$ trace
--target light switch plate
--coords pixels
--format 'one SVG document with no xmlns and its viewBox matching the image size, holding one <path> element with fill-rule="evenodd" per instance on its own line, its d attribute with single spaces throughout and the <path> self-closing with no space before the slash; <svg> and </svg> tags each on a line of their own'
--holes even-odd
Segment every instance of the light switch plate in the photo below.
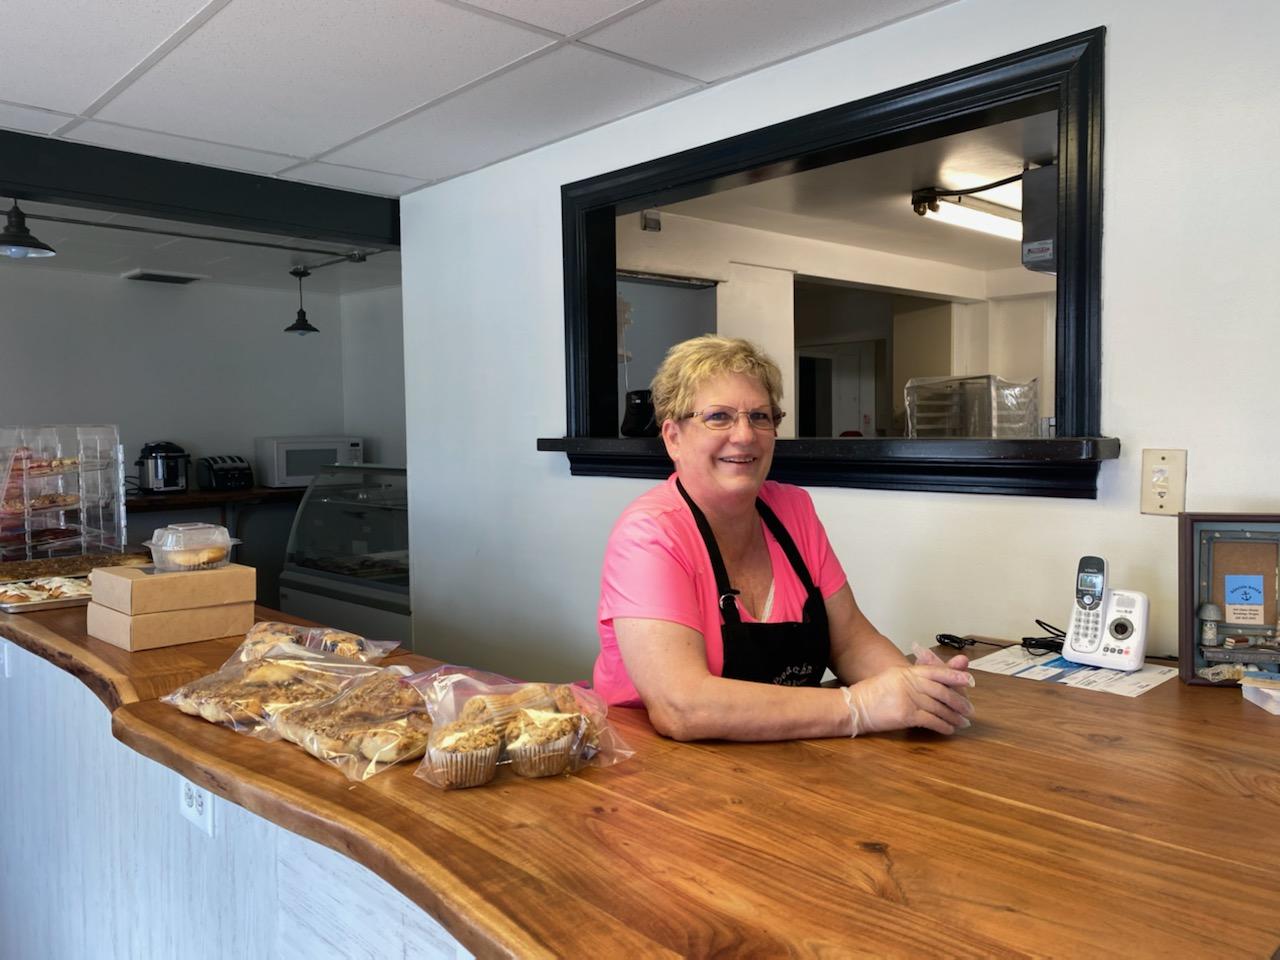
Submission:
<svg viewBox="0 0 1280 960">
<path fill-rule="evenodd" d="M 1179 449 L 1143 449 L 1142 454 L 1142 465 L 1140 485 L 1140 511 L 1145 514 L 1174 516 L 1185 510 L 1187 458 L 1187 451 Z"/>
</svg>

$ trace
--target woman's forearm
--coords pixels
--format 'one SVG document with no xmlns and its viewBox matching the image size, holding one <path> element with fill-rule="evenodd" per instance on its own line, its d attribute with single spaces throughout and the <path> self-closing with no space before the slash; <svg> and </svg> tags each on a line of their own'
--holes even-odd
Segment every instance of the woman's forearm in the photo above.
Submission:
<svg viewBox="0 0 1280 960">
<path fill-rule="evenodd" d="M 651 721 L 660 733 L 678 740 L 718 739 L 752 741 L 849 736 L 852 731 L 852 722 L 847 705 L 839 689 L 777 686 L 708 675 L 682 688 L 670 689 L 647 705 Z"/>
</svg>

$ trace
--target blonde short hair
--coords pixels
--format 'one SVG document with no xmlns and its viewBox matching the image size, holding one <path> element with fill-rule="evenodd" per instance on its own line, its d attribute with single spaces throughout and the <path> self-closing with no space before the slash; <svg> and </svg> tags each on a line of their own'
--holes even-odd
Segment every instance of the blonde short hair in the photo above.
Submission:
<svg viewBox="0 0 1280 960">
<path fill-rule="evenodd" d="M 726 374 L 740 374 L 754 378 L 767 391 L 772 405 L 777 406 L 782 395 L 782 378 L 780 369 L 774 361 L 748 340 L 708 334 L 676 344 L 670 349 L 651 383 L 652 398 L 657 422 L 661 424 L 668 419 L 677 420 L 690 414 L 696 393 L 707 381 Z"/>
</svg>

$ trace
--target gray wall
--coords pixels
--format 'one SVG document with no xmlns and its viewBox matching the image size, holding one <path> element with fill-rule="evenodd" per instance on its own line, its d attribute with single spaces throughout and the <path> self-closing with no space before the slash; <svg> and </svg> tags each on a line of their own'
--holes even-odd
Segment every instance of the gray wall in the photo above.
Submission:
<svg viewBox="0 0 1280 960">
<path fill-rule="evenodd" d="M 341 299 L 342 337 L 343 433 L 365 438 L 365 461 L 398 466 L 405 466 L 404 375 L 403 329 L 400 288 L 394 287 L 343 295 Z"/>
<path fill-rule="evenodd" d="M 631 324 L 625 329 L 625 344 L 631 358 L 625 371 L 622 363 L 618 364 L 619 421 L 624 413 L 627 380 L 632 390 L 648 388 L 668 349 L 680 341 L 716 331 L 716 291 L 714 287 L 702 289 L 625 281 L 618 281 L 617 292 L 631 307 Z"/>
</svg>

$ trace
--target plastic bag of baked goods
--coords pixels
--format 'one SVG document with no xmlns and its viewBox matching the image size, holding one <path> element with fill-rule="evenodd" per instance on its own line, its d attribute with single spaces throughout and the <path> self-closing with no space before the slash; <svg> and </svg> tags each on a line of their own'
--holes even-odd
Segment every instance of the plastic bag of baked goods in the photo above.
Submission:
<svg viewBox="0 0 1280 960">
<path fill-rule="evenodd" d="M 353 633 L 328 627 L 307 627 L 290 623 L 266 621 L 256 623 L 247 633 L 244 641 L 227 662 L 256 660 L 281 643 L 294 644 L 307 649 L 368 662 L 380 660 L 400 645 L 395 641 L 380 641 L 370 640 Z"/>
<path fill-rule="evenodd" d="M 406 681 L 412 672 L 407 666 L 391 666 L 357 679 L 332 698 L 313 704 L 287 707 L 275 713 L 270 722 L 277 733 L 322 760 L 335 766 L 351 780 L 364 780 L 396 763 L 422 757 L 432 725 L 422 693 Z"/>
<path fill-rule="evenodd" d="M 258 659 L 245 661 L 230 660 L 215 672 L 184 685 L 161 699 L 186 713 L 265 739 L 279 739 L 270 724 L 271 718 L 286 707 L 315 704 L 332 698 L 356 680 L 378 672 L 381 668 L 374 665 L 289 644 L 279 644 Z"/>
<path fill-rule="evenodd" d="M 460 667 L 444 666 L 410 679 L 423 694 L 434 725 L 424 758 L 415 775 L 445 790 L 477 786 L 491 781 L 501 765 L 516 776 L 531 779 L 575 772 L 588 765 L 609 766 L 633 755 L 606 719 L 607 707 L 597 695 L 583 687 L 568 684 L 522 683 Z"/>
</svg>

